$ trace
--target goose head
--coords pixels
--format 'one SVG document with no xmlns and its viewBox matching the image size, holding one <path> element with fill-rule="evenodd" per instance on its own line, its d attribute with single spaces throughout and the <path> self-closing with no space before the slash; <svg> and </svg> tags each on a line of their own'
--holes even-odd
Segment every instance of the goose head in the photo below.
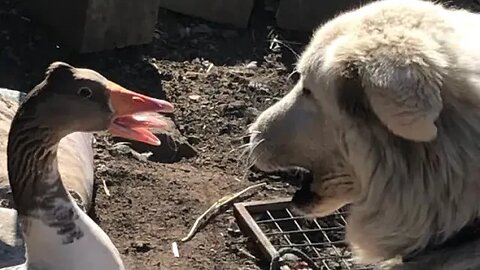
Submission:
<svg viewBox="0 0 480 270">
<path fill-rule="evenodd" d="M 174 109 L 173 105 L 169 102 L 149 97 L 129 90 L 109 80 L 94 70 L 83 68 L 76 68 L 64 62 L 54 62 L 47 69 L 45 79 L 30 92 L 24 104 L 19 109 L 20 114 L 42 115 L 36 119 L 36 125 L 51 129 L 56 138 L 60 138 L 70 133 L 78 131 L 89 132 L 107 130 L 113 135 L 154 145 L 160 144 L 158 138 L 151 133 L 148 128 L 164 128 L 166 123 L 146 113 L 158 112 L 165 113 L 171 113 Z"/>
</svg>

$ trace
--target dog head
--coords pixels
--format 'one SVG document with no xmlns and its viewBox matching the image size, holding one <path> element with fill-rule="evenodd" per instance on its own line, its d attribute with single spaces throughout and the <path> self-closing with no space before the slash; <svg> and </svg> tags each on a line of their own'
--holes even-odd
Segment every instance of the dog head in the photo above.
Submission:
<svg viewBox="0 0 480 270">
<path fill-rule="evenodd" d="M 300 79 L 289 93 L 262 113 L 250 128 L 251 153 L 257 168 L 266 171 L 282 170 L 299 167 L 310 170 L 313 176 L 294 197 L 293 202 L 303 211 L 324 215 L 358 199 L 362 190 L 367 188 L 359 179 L 370 177 L 373 168 L 362 168 L 365 163 L 355 152 L 364 152 L 375 145 L 363 145 L 365 137 L 386 140 L 393 138 L 416 143 L 427 143 L 436 139 L 438 131 L 437 120 L 443 108 L 442 90 L 450 59 L 434 35 L 449 31 L 439 26 L 433 29 L 424 20 L 424 8 L 432 8 L 432 4 L 419 1 L 383 1 L 339 16 L 318 29 L 298 61 L 297 70 L 300 74 Z M 419 9 L 411 9 L 410 4 L 414 4 Z"/>
</svg>

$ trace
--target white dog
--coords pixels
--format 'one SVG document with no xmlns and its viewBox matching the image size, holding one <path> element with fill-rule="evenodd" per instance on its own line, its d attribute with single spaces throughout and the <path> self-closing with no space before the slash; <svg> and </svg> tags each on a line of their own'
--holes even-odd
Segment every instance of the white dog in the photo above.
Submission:
<svg viewBox="0 0 480 270">
<path fill-rule="evenodd" d="M 293 202 L 304 212 L 325 215 L 347 204 L 351 204 L 346 237 L 360 263 L 371 263 L 402 256 L 403 262 L 397 269 L 442 269 L 455 270 L 480 269 L 480 193 L 480 15 L 418 0 L 386 0 L 372 3 L 355 10 L 341 14 L 318 29 L 297 64 L 297 69 L 301 76 L 295 87 L 282 99 L 262 113 L 251 127 L 251 153 L 259 170 L 270 171 L 300 167 L 311 170 L 314 178 L 294 196 Z"/>
</svg>

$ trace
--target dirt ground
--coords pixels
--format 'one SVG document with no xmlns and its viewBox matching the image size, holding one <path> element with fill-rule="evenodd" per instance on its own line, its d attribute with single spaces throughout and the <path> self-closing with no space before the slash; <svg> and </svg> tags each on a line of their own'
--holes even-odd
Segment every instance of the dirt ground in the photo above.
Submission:
<svg viewBox="0 0 480 270">
<path fill-rule="evenodd" d="M 274 14 L 264 10 L 260 1 L 255 9 L 249 29 L 237 29 L 161 10 L 153 44 L 85 55 L 70 53 L 23 13 L 18 0 L 1 0 L 0 5 L 0 87 L 27 91 L 40 81 L 46 66 L 56 59 L 97 70 L 109 78 L 129 88 L 171 101 L 177 107 L 173 119 L 180 132 L 199 153 L 196 157 L 176 159 L 172 162 L 139 161 L 131 155 L 112 150 L 113 139 L 105 134 L 97 134 L 96 153 L 96 193 L 94 209 L 90 213 L 111 238 L 121 253 L 129 269 L 267 269 L 266 264 L 248 255 L 260 256 L 256 250 L 236 228 L 231 209 L 213 217 L 190 242 L 179 243 L 180 258 L 174 258 L 170 245 L 185 236 L 197 217 L 213 203 L 223 196 L 240 190 L 258 181 L 270 179 L 268 186 L 241 198 L 245 200 L 270 199 L 289 196 L 293 188 L 279 180 L 280 176 L 262 174 L 246 170 L 242 162 L 245 158 L 237 148 L 245 142 L 246 128 L 259 113 L 284 94 L 291 86 L 288 76 L 292 70 L 295 57 L 307 42 L 310 33 L 296 33 L 281 31 L 274 26 Z M 111 194 L 107 196 L 101 181 L 106 182 Z"/>
<path fill-rule="evenodd" d="M 309 33 L 290 33 L 274 28 L 274 14 L 266 12 L 260 4 L 255 8 L 250 29 L 239 29 L 211 23 L 166 11 L 161 9 L 153 43 L 148 45 L 85 55 L 79 55 L 69 52 L 40 26 L 33 23 L 22 11 L 19 1 L 1 0 L 0 5 L 0 87 L 28 91 L 41 80 L 45 67 L 54 60 L 61 60 L 76 65 L 95 69 L 111 79 L 129 88 L 171 101 L 177 107 L 173 119 L 180 132 L 199 153 L 196 157 L 179 159 L 174 162 L 142 162 L 127 154 L 120 154 L 112 149 L 113 139 L 107 135 L 98 133 L 96 146 L 96 194 L 94 208 L 91 215 L 113 240 L 130 269 L 265 269 L 265 264 L 245 254 L 259 255 L 236 228 L 232 211 L 228 210 L 212 218 L 191 241 L 179 244 L 180 258 L 174 258 L 170 245 L 185 236 L 197 217 L 215 201 L 225 195 L 235 192 L 266 178 L 273 180 L 267 187 L 257 190 L 242 200 L 267 199 L 289 196 L 292 188 L 278 181 L 279 176 L 267 176 L 244 169 L 240 150 L 232 151 L 245 142 L 245 129 L 260 112 L 285 93 L 291 85 L 287 75 L 292 71 L 295 53 L 301 50 L 308 38 Z M 101 181 L 106 182 L 111 194 L 107 196 Z M 283 45 L 272 40 L 287 42 Z"/>
</svg>

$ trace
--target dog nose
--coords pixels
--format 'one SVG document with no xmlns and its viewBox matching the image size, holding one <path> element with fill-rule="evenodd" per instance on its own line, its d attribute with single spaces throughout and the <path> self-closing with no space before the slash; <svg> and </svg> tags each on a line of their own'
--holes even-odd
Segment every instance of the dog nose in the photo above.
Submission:
<svg viewBox="0 0 480 270">
<path fill-rule="evenodd" d="M 292 203 L 299 206 L 303 206 L 308 204 L 312 201 L 314 197 L 314 193 L 308 190 L 304 190 L 303 188 L 296 192 L 292 198 Z"/>
<path fill-rule="evenodd" d="M 311 191 L 311 187 L 313 180 L 313 175 L 310 173 L 305 174 L 305 175 L 301 185 L 301 188 L 295 192 L 294 196 L 292 198 L 292 203 L 299 206 L 307 205 L 309 203 L 314 199 L 315 195 L 316 194 Z"/>
</svg>

